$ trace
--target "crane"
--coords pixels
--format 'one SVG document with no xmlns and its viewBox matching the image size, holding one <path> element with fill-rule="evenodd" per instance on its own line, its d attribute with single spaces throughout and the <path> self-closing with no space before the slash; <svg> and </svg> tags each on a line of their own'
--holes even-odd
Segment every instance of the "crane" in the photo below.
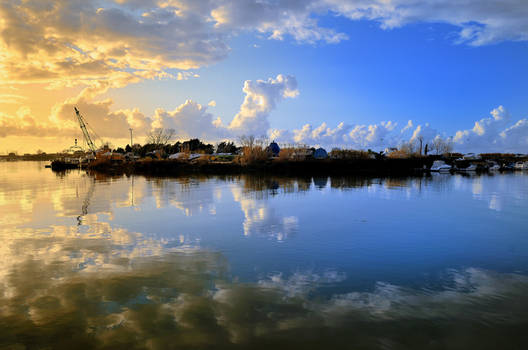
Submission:
<svg viewBox="0 0 528 350">
<path fill-rule="evenodd" d="M 87 129 L 85 120 L 84 119 L 77 108 L 75 106 L 74 108 L 75 112 L 86 142 L 90 150 L 94 155 L 95 157 L 96 153 L 96 148 L 93 142 Z"/>
</svg>

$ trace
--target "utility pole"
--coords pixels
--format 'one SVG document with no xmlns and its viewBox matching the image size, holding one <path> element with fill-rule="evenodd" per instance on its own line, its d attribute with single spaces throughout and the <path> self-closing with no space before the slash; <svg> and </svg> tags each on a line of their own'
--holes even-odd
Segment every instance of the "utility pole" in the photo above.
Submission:
<svg viewBox="0 0 528 350">
<path fill-rule="evenodd" d="M 130 134 L 130 147 L 134 146 L 133 145 L 133 139 L 132 135 L 133 129 L 131 128 L 129 128 Z"/>
</svg>

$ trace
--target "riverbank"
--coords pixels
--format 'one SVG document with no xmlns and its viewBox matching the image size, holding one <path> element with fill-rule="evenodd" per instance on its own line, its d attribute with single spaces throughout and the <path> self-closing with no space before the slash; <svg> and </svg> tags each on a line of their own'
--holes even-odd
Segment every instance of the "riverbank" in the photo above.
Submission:
<svg viewBox="0 0 528 350">
<path fill-rule="evenodd" d="M 352 160 L 330 159 L 319 160 L 315 159 L 298 161 L 271 159 L 265 162 L 243 164 L 236 162 L 189 161 L 171 160 L 144 160 L 118 163 L 109 161 L 96 162 L 89 166 L 90 170 L 112 174 L 130 174 L 161 175 L 166 176 L 202 173 L 203 174 L 232 174 L 257 173 L 283 175 L 350 175 L 354 174 L 361 175 L 411 175 L 420 173 L 431 166 L 433 159 L 423 157 L 419 158 L 395 159 L 360 159 Z"/>
</svg>

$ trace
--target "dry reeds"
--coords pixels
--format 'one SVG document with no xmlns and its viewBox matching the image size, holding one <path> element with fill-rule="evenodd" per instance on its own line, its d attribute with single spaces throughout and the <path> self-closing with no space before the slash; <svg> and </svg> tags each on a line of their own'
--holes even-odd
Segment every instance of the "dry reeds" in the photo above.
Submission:
<svg viewBox="0 0 528 350">
<path fill-rule="evenodd" d="M 266 148 L 266 139 L 258 139 L 253 136 L 244 136 L 240 138 L 240 142 L 242 146 L 242 154 L 236 158 L 240 164 L 253 164 L 259 162 L 264 162 L 268 160 L 269 156 L 268 152 Z"/>
<path fill-rule="evenodd" d="M 283 161 L 288 160 L 294 160 L 298 161 L 300 160 L 304 160 L 308 157 L 310 157 L 313 153 L 311 149 L 305 147 L 301 147 L 297 146 L 298 147 L 292 147 L 282 148 L 280 151 L 279 156 L 279 160 Z"/>
<path fill-rule="evenodd" d="M 388 157 L 386 158 L 396 159 L 400 159 L 409 158 L 414 155 L 412 154 L 414 153 L 410 153 L 406 150 L 402 149 L 398 150 L 396 150 L 391 152 L 386 155 Z"/>
<path fill-rule="evenodd" d="M 355 160 L 360 159 L 370 159 L 371 157 L 370 153 L 366 151 L 359 150 L 345 149 L 341 149 L 333 148 L 329 155 L 331 159 L 337 159 Z"/>
</svg>

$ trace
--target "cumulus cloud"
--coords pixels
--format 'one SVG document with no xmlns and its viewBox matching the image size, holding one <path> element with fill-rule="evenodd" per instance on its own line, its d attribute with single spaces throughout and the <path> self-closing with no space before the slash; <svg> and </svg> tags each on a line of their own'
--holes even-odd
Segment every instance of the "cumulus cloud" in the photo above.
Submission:
<svg viewBox="0 0 528 350">
<path fill-rule="evenodd" d="M 364 124 L 356 125 L 341 122 L 335 127 L 329 127 L 325 121 L 318 126 L 306 124 L 299 129 L 289 130 L 271 129 L 269 122 L 269 116 L 281 100 L 296 97 L 299 93 L 295 77 L 280 75 L 266 80 L 246 81 L 243 88 L 245 96 L 239 111 L 227 125 L 208 111 L 208 107 L 216 106 L 213 99 L 206 106 L 190 100 L 170 111 L 160 108 L 156 109 L 152 116 L 147 116 L 136 108 L 112 111 L 113 101 L 109 99 L 93 100 L 99 90 L 104 89 L 109 85 L 101 84 L 85 89 L 76 97 L 67 100 L 54 106 L 48 119 L 44 122 L 38 121 L 27 107 L 21 107 L 15 115 L 0 114 L 0 138 L 9 135 L 71 136 L 79 128 L 73 113 L 73 106 L 78 107 L 101 138 L 109 139 L 127 138 L 129 128 L 133 128 L 138 136 L 143 136 L 151 129 L 160 128 L 175 129 L 177 139 L 198 138 L 210 142 L 226 139 L 236 140 L 241 135 L 264 135 L 281 143 L 293 143 L 327 147 L 339 147 L 381 150 L 387 147 L 397 147 L 406 142 L 414 142 L 418 140 L 431 144 L 434 139 L 439 137 L 451 140 L 456 151 L 491 152 L 524 152 L 528 144 L 528 119 L 513 120 L 505 108 L 500 106 L 491 111 L 491 116 L 476 121 L 471 129 L 457 131 L 454 137 L 448 137 L 446 133 L 433 128 L 429 123 L 416 124 L 411 120 L 401 126 L 395 121 L 387 121 L 368 125 Z"/>
<path fill-rule="evenodd" d="M 228 41 L 240 32 L 252 32 L 276 41 L 291 38 L 301 43 L 336 43 L 347 39 L 347 35 L 317 21 L 326 16 L 339 16 L 353 21 L 364 20 L 375 21 L 384 29 L 396 28 L 412 23 L 448 23 L 458 28 L 457 43 L 481 45 L 507 40 L 528 40 L 528 6 L 519 0 L 464 1 L 444 0 L 419 2 L 412 0 L 309 0 L 305 1 L 215 0 L 202 1 L 188 0 L 103 0 L 95 2 L 79 0 L 44 0 L 38 1 L 8 0 L 0 3 L 0 89 L 13 88 L 18 84 L 39 83 L 49 88 L 85 87 L 82 94 L 55 107 L 51 116 L 40 118 L 22 112 L 0 115 L 2 135 L 35 135 L 68 133 L 73 126 L 68 122 L 72 105 L 77 102 L 94 121 L 102 134 L 108 137 L 124 137 L 128 127 L 149 129 L 147 124 L 171 125 L 180 130 L 182 135 L 201 135 L 205 138 L 235 137 L 242 134 L 264 134 L 290 142 L 333 144 L 347 144 L 359 148 L 393 146 L 400 140 L 421 137 L 430 139 L 437 132 L 426 125 L 399 130 L 394 122 L 365 125 L 350 125 L 342 123 L 333 128 L 324 123 L 318 126 L 305 125 L 294 131 L 270 130 L 268 116 L 280 100 L 296 96 L 298 92 L 295 78 L 281 75 L 264 81 L 247 81 L 244 86 L 245 99 L 238 114 L 226 125 L 209 113 L 205 107 L 193 102 L 186 103 L 171 112 L 159 110 L 150 118 L 135 110 L 111 111 L 111 100 L 92 102 L 95 97 L 113 88 L 119 88 L 148 79 L 167 79 L 184 80 L 200 76 L 192 70 L 223 60 L 230 52 Z M 526 144 L 526 121 L 511 122 L 507 119 L 480 120 L 472 130 L 461 130 L 454 142 L 462 148 L 487 145 L 512 150 Z M 19 89 L 0 95 L 0 103 L 12 105 L 29 103 Z"/>
<path fill-rule="evenodd" d="M 299 42 L 314 43 L 320 41 L 331 43 L 337 43 L 348 38 L 346 34 L 338 32 L 333 29 L 319 26 L 313 15 L 326 12 L 325 6 L 317 6 L 317 1 L 281 1 L 273 2 L 237 0 L 238 1 L 221 1 L 219 6 L 211 10 L 211 15 L 215 22 L 215 26 L 220 29 L 243 30 L 255 30 L 267 34 L 269 39 L 283 40 L 285 36 L 289 35 Z"/>
<path fill-rule="evenodd" d="M 214 141 L 222 139 L 235 139 L 242 134 L 265 135 L 269 128 L 268 116 L 281 100 L 298 96 L 296 79 L 290 76 L 278 75 L 274 78 L 270 78 L 266 80 L 246 81 L 243 90 L 246 95 L 238 113 L 234 117 L 229 125 L 224 125 L 221 119 L 208 112 L 207 108 L 216 106 L 216 102 L 212 100 L 206 105 L 202 105 L 194 101 L 188 100 L 170 112 L 159 107 L 150 118 L 135 108 L 112 111 L 113 100 L 109 99 L 95 100 L 102 91 L 106 91 L 110 86 L 104 82 L 100 82 L 84 89 L 79 95 L 57 104 L 52 109 L 50 115 L 45 121 L 39 122 L 31 114 L 27 107 L 20 109 L 16 115 L 0 114 L 1 138 L 10 135 L 34 135 L 38 128 L 38 135 L 49 134 L 73 135 L 79 128 L 73 111 L 76 106 L 85 117 L 91 127 L 99 137 L 106 139 L 128 138 L 129 128 L 133 128 L 138 136 L 144 136 L 149 130 L 158 128 L 175 129 L 177 139 L 199 138 L 208 141 Z"/>
<path fill-rule="evenodd" d="M 457 131 L 453 140 L 458 149 L 462 150 L 497 151 L 524 152 L 528 143 L 528 122 L 527 118 L 514 122 L 509 113 L 502 105 L 490 111 L 491 117 L 483 118 L 475 122 L 473 128 L 471 129 Z"/>
<path fill-rule="evenodd" d="M 475 0 L 460 1 L 452 0 L 423 1 L 405 0 L 373 0 L 369 1 L 323 0 L 320 5 L 352 20 L 364 19 L 378 21 L 383 29 L 400 27 L 410 23 L 424 22 L 433 23 L 446 23 L 459 27 L 458 42 L 467 43 L 471 45 L 482 45 L 507 40 L 528 40 L 528 24 L 525 19 L 528 15 L 528 7 L 525 2 L 516 0 L 491 0 L 487 1 Z"/>
<path fill-rule="evenodd" d="M 370 20 L 379 22 L 382 28 L 393 28 L 416 22 L 449 23 L 459 28 L 458 41 L 477 46 L 504 40 L 528 40 L 528 6 L 519 0 L 464 1 L 440 0 L 433 2 L 418 2 L 411 0 L 365 0 L 359 1 L 337 0 L 281 1 L 241 0 L 234 1 L 218 0 L 203 1 L 185 0 L 116 1 L 48 0 L 33 2 L 11 0 L 0 3 L 0 79 L 5 82 L 44 82 L 55 88 L 80 84 L 89 85 L 95 81 L 109 81 L 115 88 L 145 79 L 171 77 L 185 79 L 195 75 L 185 71 L 220 61 L 229 54 L 228 40 L 232 35 L 242 31 L 255 31 L 273 39 L 281 40 L 288 36 L 300 42 L 317 42 L 336 43 L 348 38 L 346 34 L 319 25 L 318 18 L 327 15 L 341 16 L 351 20 Z M 181 71 L 174 74 L 171 69 Z"/>
<path fill-rule="evenodd" d="M 51 118 L 56 125 L 66 126 L 77 131 L 79 127 L 73 111 L 76 106 L 85 117 L 91 129 L 95 131 L 99 137 L 107 139 L 127 138 L 129 135 L 129 128 L 144 130 L 149 126 L 150 120 L 136 108 L 134 109 L 125 109 L 114 111 L 110 111 L 114 101 L 110 99 L 98 101 L 86 99 L 82 93 L 79 96 L 65 101 L 53 107 L 51 114 Z"/>
<path fill-rule="evenodd" d="M 239 111 L 228 125 L 224 124 L 220 118 L 215 118 L 206 108 L 216 106 L 215 100 L 210 101 L 207 106 L 188 100 L 172 111 L 167 111 L 161 108 L 156 110 L 151 120 L 150 128 L 160 128 L 175 129 L 177 139 L 198 138 L 208 141 L 214 141 L 222 139 L 235 139 L 242 135 L 266 135 L 270 127 L 268 117 L 280 101 L 287 98 L 295 98 L 299 93 L 295 76 L 286 76 L 279 74 L 274 78 L 253 81 L 249 80 L 245 81 L 243 89 L 245 97 Z"/>
<path fill-rule="evenodd" d="M 342 147 L 349 147 L 359 149 L 364 149 L 377 147 L 382 148 L 388 145 L 397 144 L 401 142 L 402 138 L 392 131 L 396 130 L 397 123 L 390 121 L 377 124 L 367 125 L 353 125 L 342 122 L 338 124 L 335 128 L 331 128 L 324 122 L 319 126 L 314 128 L 311 124 L 306 124 L 300 129 L 296 129 L 291 133 L 284 131 L 273 131 L 272 134 L 278 139 L 285 138 L 296 143 L 314 145 Z"/>
<path fill-rule="evenodd" d="M 168 69 L 186 70 L 215 62 L 225 57 L 229 49 L 222 33 L 215 31 L 206 14 L 173 2 L 153 1 L 149 2 L 105 1 L 95 3 L 79 0 L 30 2 L 13 0 L 3 2 L 0 6 L 0 46 L 2 50 L 0 57 L 2 80 L 16 82 L 44 82 L 54 85 L 67 86 L 80 83 L 89 85 L 94 80 L 108 81 L 118 87 L 143 79 L 169 76 Z M 184 79 L 188 73 L 184 72 L 175 77 Z"/>
<path fill-rule="evenodd" d="M 276 78 L 270 78 L 267 80 L 245 81 L 243 89 L 245 97 L 239 111 L 229 125 L 229 130 L 236 134 L 248 134 L 259 135 L 259 133 L 266 132 L 269 128 L 268 114 L 276 107 L 277 102 L 285 98 L 295 98 L 298 94 L 296 77 L 290 76 L 284 76 L 279 74 Z"/>
<path fill-rule="evenodd" d="M 60 127 L 57 124 L 50 121 L 43 122 L 34 116 L 30 108 L 25 106 L 18 108 L 15 114 L 9 114 L 0 112 L 0 138 L 11 136 L 25 136 L 29 135 L 36 136 L 56 136 L 65 135 L 67 132 L 64 127 Z"/>
<path fill-rule="evenodd" d="M 226 131 L 219 119 L 214 120 L 212 114 L 207 111 L 207 106 L 203 106 L 188 99 L 185 103 L 179 106 L 174 111 L 166 111 L 162 109 L 157 109 L 152 119 L 152 128 L 161 128 L 174 129 L 176 133 L 176 137 L 180 139 L 193 138 L 198 138 L 206 140 L 214 140 L 224 137 Z"/>
<path fill-rule="evenodd" d="M 490 111 L 491 117 L 481 119 L 476 121 L 472 129 L 462 130 L 457 131 L 454 137 L 449 137 L 447 133 L 436 129 L 428 123 L 416 124 L 410 119 L 403 127 L 399 127 L 397 122 L 389 121 L 367 125 L 353 125 L 342 122 L 333 128 L 328 126 L 326 121 L 315 127 L 307 123 L 300 128 L 292 131 L 275 129 L 269 131 L 270 138 L 286 143 L 292 143 L 312 145 L 320 145 L 326 147 L 342 147 L 358 149 L 383 149 L 387 147 L 397 147 L 406 142 L 416 142 L 421 139 L 424 144 L 431 143 L 436 138 L 441 138 L 452 141 L 455 150 L 465 152 L 525 152 L 528 145 L 528 119 L 513 120 L 502 105 Z"/>
<path fill-rule="evenodd" d="M 403 26 L 407 24 L 423 22 L 432 23 L 447 23 L 459 28 L 457 41 L 477 45 L 482 45 L 505 40 L 528 40 L 528 25 L 525 20 L 528 15 L 528 6 L 519 0 L 493 0 L 489 1 L 471 0 L 462 2 L 453 0 L 426 1 L 402 0 L 363 0 L 359 1 L 337 0 L 285 1 L 268 2 L 240 0 L 238 1 L 220 1 L 218 6 L 211 11 L 211 16 L 216 22 L 216 27 L 222 28 L 255 30 L 268 34 L 268 38 L 282 40 L 287 34 L 300 42 L 313 42 L 322 41 L 334 43 L 347 39 L 347 35 L 330 28 L 321 27 L 316 20 L 318 16 L 327 14 L 345 17 L 350 20 L 370 20 L 378 22 L 384 30 Z"/>
</svg>

